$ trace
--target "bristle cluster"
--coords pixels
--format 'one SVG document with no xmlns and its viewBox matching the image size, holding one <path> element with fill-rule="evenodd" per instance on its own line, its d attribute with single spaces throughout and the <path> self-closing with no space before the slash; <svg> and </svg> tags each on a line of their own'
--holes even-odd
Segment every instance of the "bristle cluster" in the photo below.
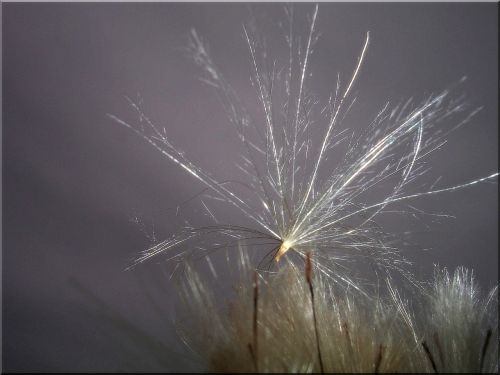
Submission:
<svg viewBox="0 0 500 375">
<path fill-rule="evenodd" d="M 436 271 L 435 278 L 430 297 L 430 306 L 427 318 L 427 337 L 430 355 L 434 358 L 436 370 L 440 372 L 498 372 L 498 330 L 497 311 L 491 311 L 499 306 L 492 302 L 497 299 L 497 288 L 493 289 L 485 300 L 481 299 L 478 288 L 474 281 L 472 272 L 464 268 L 458 268 L 451 276 L 447 270 Z"/>
<path fill-rule="evenodd" d="M 189 312 L 194 321 L 180 329 L 186 341 L 206 361 L 210 370 L 218 372 L 293 372 L 342 373 L 367 372 L 371 373 L 396 372 L 494 372 L 498 370 L 498 353 L 497 324 L 493 301 L 496 289 L 484 300 L 480 298 L 476 285 L 467 270 L 459 269 L 450 277 L 446 270 L 436 272 L 436 277 L 430 289 L 416 303 L 420 310 L 412 309 L 388 281 L 388 296 L 367 297 L 357 294 L 351 294 L 314 270 L 314 265 L 306 261 L 305 270 L 289 262 L 276 273 L 258 276 L 250 267 L 243 273 L 233 298 L 226 304 L 215 303 L 214 293 L 192 268 L 188 270 L 183 292 L 189 304 Z"/>
</svg>

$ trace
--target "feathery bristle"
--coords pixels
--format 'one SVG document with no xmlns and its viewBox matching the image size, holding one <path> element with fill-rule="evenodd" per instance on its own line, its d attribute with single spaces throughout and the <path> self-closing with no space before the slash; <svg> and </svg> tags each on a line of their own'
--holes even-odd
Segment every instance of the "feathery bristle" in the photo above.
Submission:
<svg viewBox="0 0 500 375">
<path fill-rule="evenodd" d="M 389 235 L 376 223 L 376 219 L 388 211 L 390 206 L 426 196 L 457 190 L 497 177 L 498 173 L 457 185 L 438 189 L 410 190 L 425 171 L 423 162 L 428 155 L 442 146 L 447 129 L 436 129 L 436 125 L 444 120 L 457 127 L 471 118 L 478 110 L 460 118 L 465 106 L 453 97 L 450 90 L 431 96 L 415 106 L 409 99 L 404 105 L 391 108 L 388 102 L 360 134 L 343 126 L 343 120 L 349 113 L 355 101 L 352 92 L 362 68 L 370 41 L 369 32 L 361 44 L 359 57 L 347 84 L 342 86 L 339 75 L 333 94 L 320 104 L 311 98 L 308 88 L 310 60 L 318 36 L 316 25 L 319 13 L 317 4 L 312 11 L 305 43 L 293 33 L 293 23 L 297 21 L 291 10 L 286 12 L 290 32 L 285 39 L 289 52 L 288 61 L 281 67 L 277 66 L 279 59 L 269 61 L 271 54 L 261 48 L 258 38 L 244 27 L 253 72 L 252 81 L 263 112 L 250 115 L 220 70 L 196 31 L 192 29 L 189 50 L 204 73 L 204 80 L 214 89 L 242 145 L 242 164 L 237 165 L 245 174 L 245 180 L 222 182 L 194 163 L 167 138 L 167 131 L 157 126 L 142 110 L 139 104 L 129 100 L 139 119 L 139 125 L 135 126 L 111 114 L 112 119 L 131 129 L 208 189 L 209 193 L 203 195 L 234 209 L 245 224 L 235 225 L 220 218 L 205 200 L 201 202 L 214 221 L 213 225 L 188 226 L 170 238 L 147 249 L 134 261 L 135 265 L 163 253 L 169 260 L 182 262 L 194 255 L 202 257 L 220 248 L 235 248 L 242 245 L 270 252 L 277 262 L 292 250 L 305 260 L 307 251 L 314 253 L 316 271 L 330 277 L 345 287 L 361 289 L 360 283 L 350 274 L 356 262 L 366 262 L 385 273 L 395 271 L 413 279 L 407 268 L 409 263 L 388 239 Z M 308 133 L 313 126 L 324 134 L 316 145 Z M 325 160 L 336 149 L 343 150 L 344 156 L 332 163 Z M 371 192 L 383 186 L 387 191 L 382 199 Z M 450 119 L 459 114 L 455 123 Z M 394 177 L 398 182 L 389 185 Z M 236 187 L 249 188 L 245 192 Z"/>
</svg>

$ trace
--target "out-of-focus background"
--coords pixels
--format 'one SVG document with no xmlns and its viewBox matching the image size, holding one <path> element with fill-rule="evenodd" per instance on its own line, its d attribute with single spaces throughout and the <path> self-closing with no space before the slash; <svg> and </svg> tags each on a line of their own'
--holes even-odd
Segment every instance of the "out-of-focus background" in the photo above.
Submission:
<svg viewBox="0 0 500 375">
<path fill-rule="evenodd" d="M 174 307 L 176 288 L 159 259 L 125 273 L 129 260 L 149 245 L 153 226 L 160 241 L 176 229 L 175 207 L 204 188 L 127 129 L 109 120 L 105 113 L 123 114 L 131 112 L 123 96 L 141 96 L 150 117 L 167 128 L 169 139 L 216 176 L 231 176 L 239 146 L 211 89 L 199 81 L 200 72 L 186 52 L 189 31 L 193 26 L 209 44 L 214 58 L 243 100 L 255 103 L 255 93 L 249 82 L 251 67 L 241 25 L 253 14 L 266 34 L 286 18 L 281 4 L 206 3 L 106 4 L 13 4 L 2 4 L 3 70 L 3 371 L 182 371 L 203 369 L 177 337 L 173 322 L 180 319 Z M 358 99 L 354 126 L 364 126 L 388 100 L 395 103 L 413 96 L 417 101 L 453 85 L 466 75 L 468 79 L 458 90 L 465 93 L 471 109 L 484 105 L 484 109 L 466 125 L 450 135 L 445 146 L 428 159 L 434 170 L 424 180 L 432 181 L 441 175 L 440 187 L 450 186 L 491 174 L 498 170 L 498 30 L 497 3 L 383 4 L 321 4 L 317 27 L 321 34 L 311 61 L 310 89 L 324 99 L 334 88 L 338 71 L 347 81 L 355 64 L 367 30 L 371 32 L 372 41 L 356 87 Z M 438 220 L 426 215 L 417 221 L 395 219 L 384 221 L 385 230 L 398 232 L 419 249 L 410 255 L 419 278 L 431 275 L 433 262 L 452 268 L 462 264 L 473 269 L 483 289 L 496 285 L 498 277 L 498 197 L 496 184 L 480 184 L 467 189 L 412 202 L 418 209 L 457 217 Z M 312 13 L 312 5 L 296 4 L 297 33 L 306 36 L 306 15 Z M 279 45 L 281 33 L 265 35 Z"/>
</svg>

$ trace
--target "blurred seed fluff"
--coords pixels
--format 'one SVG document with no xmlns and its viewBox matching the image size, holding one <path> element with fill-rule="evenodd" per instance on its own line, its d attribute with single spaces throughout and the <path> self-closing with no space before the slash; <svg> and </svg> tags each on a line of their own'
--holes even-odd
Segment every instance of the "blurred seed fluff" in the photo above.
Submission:
<svg viewBox="0 0 500 375">
<path fill-rule="evenodd" d="M 436 267 L 434 279 L 419 297 L 415 308 L 402 297 L 388 278 L 386 297 L 374 293 L 371 297 L 351 293 L 320 272 L 315 272 L 308 256 L 303 268 L 287 259 L 278 273 L 262 275 L 253 269 L 245 254 L 241 252 L 240 259 L 232 264 L 238 266 L 242 277 L 236 287 L 236 294 L 227 308 L 221 308 L 215 297 L 214 292 L 193 268 L 188 266 L 181 294 L 187 307 L 185 315 L 193 318 L 186 320 L 179 330 L 187 345 L 207 362 L 210 371 L 219 372 L 377 373 L 392 372 L 432 372 L 436 373 L 463 372 L 475 373 L 498 372 L 498 296 L 496 287 L 484 299 L 480 294 L 471 272 L 464 268 L 457 269 L 453 275 Z"/>
<path fill-rule="evenodd" d="M 193 322 L 184 332 L 186 342 L 206 359 L 213 371 L 301 372 L 473 372 L 498 370 L 498 347 L 496 313 L 496 289 L 484 300 L 480 297 L 471 272 L 459 268 L 451 277 L 446 270 L 436 270 L 434 283 L 427 284 L 417 281 L 393 239 L 376 221 L 382 214 L 419 212 L 414 207 L 401 205 L 425 196 L 449 192 L 496 179 L 498 173 L 444 188 L 416 186 L 421 176 L 427 172 L 426 157 L 443 146 L 447 134 L 468 121 L 479 110 L 465 111 L 463 99 L 453 97 L 450 89 L 428 97 L 418 104 L 410 100 L 392 107 L 388 102 L 360 132 L 342 125 L 356 101 L 352 91 L 360 74 L 370 42 L 370 33 L 366 34 L 351 76 L 344 82 L 338 73 L 333 93 L 323 103 L 308 90 L 309 66 L 319 34 L 316 29 L 319 8 L 316 4 L 308 17 L 308 34 L 296 37 L 294 7 L 285 5 L 284 42 L 288 49 L 287 61 L 283 64 L 271 57 L 253 22 L 243 30 L 253 72 L 251 80 L 260 104 L 260 113 L 249 113 L 212 58 L 206 45 L 194 29 L 190 35 L 189 51 L 205 74 L 202 80 L 214 89 L 241 143 L 242 157 L 237 166 L 244 174 L 244 180 L 221 181 L 193 162 L 170 141 L 166 129 L 156 125 L 142 110 L 140 103 L 128 99 L 138 118 L 138 122 L 128 122 L 115 116 L 110 117 L 133 131 L 206 187 L 197 198 L 213 222 L 208 225 L 186 225 L 180 232 L 142 252 L 131 267 L 162 254 L 168 260 L 184 267 L 186 277 L 182 294 Z M 211 264 L 209 255 L 219 249 L 236 251 L 241 257 L 232 266 L 241 270 L 241 280 L 228 310 L 218 305 L 212 291 L 190 264 L 191 259 L 204 258 Z M 421 294 L 421 309 L 413 310 L 394 287 L 392 274 L 400 275 Z M 364 284 L 358 270 L 365 264 L 386 286 L 387 295 Z M 213 208 L 221 204 L 231 207 L 240 216 L 243 224 L 225 223 Z M 253 269 L 246 255 L 255 250 L 261 254 L 260 271 Z M 261 267 L 274 268 L 275 272 L 264 272 Z M 318 141 L 312 134 L 322 134 Z"/>
</svg>

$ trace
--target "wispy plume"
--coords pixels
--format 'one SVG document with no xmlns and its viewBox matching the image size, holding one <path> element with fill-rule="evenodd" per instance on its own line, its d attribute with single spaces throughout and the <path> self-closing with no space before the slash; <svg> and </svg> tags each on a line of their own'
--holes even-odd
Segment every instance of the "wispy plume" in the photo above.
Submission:
<svg viewBox="0 0 500 375">
<path fill-rule="evenodd" d="M 360 51 L 351 75 L 343 83 L 339 75 L 330 97 L 320 103 L 309 90 L 310 63 L 318 39 L 317 24 L 320 8 L 315 5 L 308 19 L 308 32 L 303 40 L 294 35 L 295 16 L 292 7 L 285 7 L 285 43 L 289 51 L 288 61 L 283 64 L 270 56 L 250 26 L 243 29 L 253 72 L 251 79 L 260 105 L 260 113 L 249 113 L 236 93 L 219 69 L 206 44 L 195 30 L 191 30 L 189 48 L 191 54 L 204 73 L 202 80 L 213 87 L 241 143 L 242 157 L 237 166 L 246 176 L 240 181 L 221 181 L 193 162 L 171 142 L 167 130 L 156 125 L 143 111 L 139 103 L 128 100 L 138 117 L 138 122 L 132 124 L 110 114 L 112 119 L 129 128 L 209 190 L 207 197 L 233 208 L 245 221 L 244 226 L 226 223 L 211 209 L 209 199 L 201 202 L 214 224 L 200 227 L 188 226 L 168 239 L 142 252 L 132 264 L 136 265 L 162 253 L 167 259 L 181 261 L 193 256 L 204 256 L 218 249 L 245 246 L 265 251 L 265 259 L 278 261 L 291 251 L 304 259 L 310 251 L 315 269 L 336 282 L 357 289 L 360 284 L 349 274 L 354 261 L 366 262 L 385 272 L 396 271 L 411 279 L 405 260 L 376 221 L 378 216 L 394 211 L 394 206 L 426 196 L 448 192 L 497 178 L 498 173 L 440 189 L 417 186 L 419 179 L 427 170 L 425 158 L 444 144 L 447 132 L 469 120 L 477 111 L 464 112 L 463 101 L 456 100 L 448 89 L 417 104 L 410 100 L 400 105 L 385 104 L 372 121 L 359 133 L 343 126 L 344 120 L 354 105 L 353 88 L 362 72 L 371 39 L 370 33 L 360 37 Z M 336 150 L 343 150 L 341 158 L 326 160 Z M 372 193 L 382 187 L 387 191 L 382 199 Z M 317 144 L 311 134 L 312 130 L 323 133 Z M 456 125 L 441 128 L 436 125 L 447 122 Z"/>
<path fill-rule="evenodd" d="M 466 372 L 472 373 L 485 372 L 498 372 L 498 291 L 496 286 L 486 298 L 481 298 L 480 291 L 473 277 L 473 273 L 465 268 L 459 267 L 451 276 L 446 269 L 436 268 L 434 282 L 428 297 L 429 308 L 427 318 L 425 344 L 429 359 L 437 373 Z"/>
</svg>

